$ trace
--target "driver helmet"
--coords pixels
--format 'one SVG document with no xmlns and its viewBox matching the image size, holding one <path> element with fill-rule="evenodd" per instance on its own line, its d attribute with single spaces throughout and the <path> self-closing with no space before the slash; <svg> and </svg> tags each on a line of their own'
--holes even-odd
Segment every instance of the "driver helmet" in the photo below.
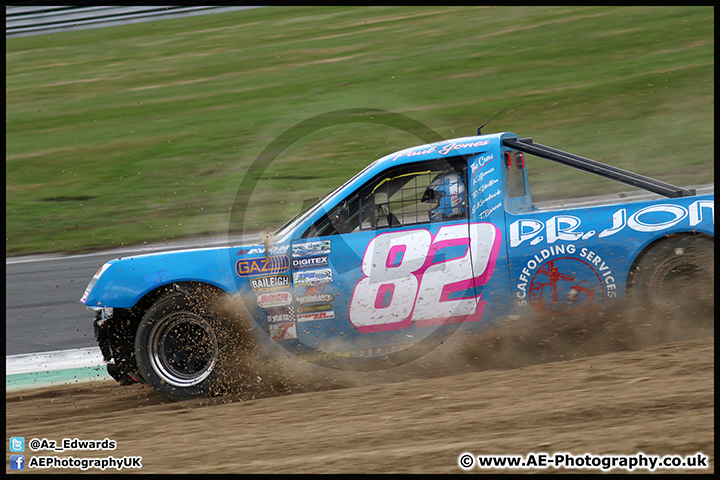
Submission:
<svg viewBox="0 0 720 480">
<path fill-rule="evenodd" d="M 429 219 L 433 221 L 464 216 L 466 207 L 465 196 L 465 186 L 459 174 L 454 171 L 446 171 L 437 175 L 428 186 L 425 191 L 421 200 L 423 202 L 437 202 L 435 207 L 429 211 Z"/>
</svg>

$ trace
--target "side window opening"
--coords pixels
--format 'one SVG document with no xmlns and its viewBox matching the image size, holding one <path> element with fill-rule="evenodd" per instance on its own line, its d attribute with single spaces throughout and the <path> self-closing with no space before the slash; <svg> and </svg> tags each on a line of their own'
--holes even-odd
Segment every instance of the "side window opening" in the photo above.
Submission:
<svg viewBox="0 0 720 480">
<path fill-rule="evenodd" d="M 518 213 L 530 211 L 534 209 L 531 199 L 525 165 L 525 153 L 518 151 L 512 150 L 503 152 L 505 187 L 505 202 L 506 210 L 511 213 Z"/>
<path fill-rule="evenodd" d="M 390 228 L 463 218 L 468 218 L 468 206 L 466 160 L 460 156 L 447 159 L 442 159 L 401 166 L 387 170 L 376 177 L 336 206 L 332 211 L 322 217 L 303 234 L 303 238 Z"/>
</svg>

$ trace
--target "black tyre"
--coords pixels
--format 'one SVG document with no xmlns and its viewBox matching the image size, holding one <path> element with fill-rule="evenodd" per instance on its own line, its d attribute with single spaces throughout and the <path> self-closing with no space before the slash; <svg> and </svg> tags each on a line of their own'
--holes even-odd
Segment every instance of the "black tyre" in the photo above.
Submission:
<svg viewBox="0 0 720 480">
<path fill-rule="evenodd" d="M 176 401 L 221 394 L 229 381 L 228 374 L 235 355 L 242 346 L 241 333 L 219 314 L 216 298 L 194 298 L 179 293 L 159 300 L 142 318 L 135 337 L 135 352 L 138 368 L 145 381 L 159 393 L 170 400 Z"/>
<path fill-rule="evenodd" d="M 631 286 L 632 308 L 631 313 L 635 318 L 635 324 L 646 326 L 650 330 L 665 332 L 668 341 L 678 334 L 700 329 L 708 330 L 713 327 L 714 287 L 714 240 L 708 237 L 697 235 L 678 235 L 659 242 L 643 255 L 632 273 Z"/>
</svg>

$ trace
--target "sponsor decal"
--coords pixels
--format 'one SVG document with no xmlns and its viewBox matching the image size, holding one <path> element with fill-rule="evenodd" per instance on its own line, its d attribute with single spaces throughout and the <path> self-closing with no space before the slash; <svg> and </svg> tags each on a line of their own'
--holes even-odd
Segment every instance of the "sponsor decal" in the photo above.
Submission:
<svg viewBox="0 0 720 480">
<path fill-rule="evenodd" d="M 322 304 L 315 304 L 303 306 L 296 307 L 296 312 L 299 314 L 319 312 L 332 310 L 332 305 L 328 303 Z"/>
<path fill-rule="evenodd" d="M 500 182 L 496 179 L 489 179 L 488 181 L 477 187 L 473 191 L 471 195 L 471 199 L 475 199 L 480 195 L 486 190 Z M 501 191 L 498 187 L 497 192 Z M 493 195 L 496 196 L 498 195 Z M 494 197 L 489 197 L 492 198 Z"/>
<path fill-rule="evenodd" d="M 263 309 L 288 306 L 292 303 L 292 296 L 290 292 L 284 291 L 283 292 L 265 293 L 261 293 L 257 295 L 256 300 L 258 306 Z"/>
<path fill-rule="evenodd" d="M 474 186 L 479 183 L 483 181 L 486 176 L 494 172 L 495 168 L 493 167 L 487 170 L 479 170 L 472 174 L 471 179 L 472 177 L 471 185 Z"/>
<path fill-rule="evenodd" d="M 602 304 L 605 298 L 613 298 L 617 296 L 616 280 L 610 266 L 595 252 L 586 248 L 578 248 L 573 244 L 552 246 L 542 250 L 527 261 L 520 273 L 516 294 L 518 306 L 531 305 L 537 312 L 564 313 L 581 310 L 592 304 Z"/>
<path fill-rule="evenodd" d="M 329 266 L 329 258 L 327 254 L 322 256 L 311 257 L 301 258 L 293 258 L 292 262 L 292 266 L 293 270 L 302 270 L 312 268 L 325 267 Z"/>
<path fill-rule="evenodd" d="M 491 213 L 500 208 L 501 204 L 502 203 L 498 202 L 496 204 L 489 207 L 481 211 L 477 215 L 477 219 L 484 219 L 490 216 Z M 472 209 L 472 215 L 475 216 L 477 210 L 482 206 L 482 202 L 481 204 L 477 204 L 473 205 Z"/>
<path fill-rule="evenodd" d="M 331 319 L 335 317 L 334 311 L 323 311 L 319 312 L 300 314 L 298 312 L 297 319 L 298 322 L 307 321 L 313 321 L 320 320 Z"/>
<path fill-rule="evenodd" d="M 476 173 L 478 173 L 479 169 L 486 165 L 488 163 L 493 160 L 494 157 L 492 153 L 486 154 L 481 154 L 474 158 L 473 162 L 470 166 L 471 173 L 471 177 L 473 177 L 473 185 L 479 181 L 481 181 L 484 176 L 494 171 L 494 167 L 484 172 L 480 172 L 479 179 L 475 178 Z"/>
<path fill-rule="evenodd" d="M 295 318 L 293 308 L 280 308 L 276 309 L 267 309 L 267 320 L 269 324 L 286 323 L 294 322 Z"/>
<path fill-rule="evenodd" d="M 611 218 L 611 225 L 597 233 L 595 230 L 579 231 L 582 221 L 577 217 L 569 215 L 560 215 L 552 217 L 543 222 L 535 219 L 523 219 L 513 222 L 509 227 L 511 248 L 517 247 L 527 240 L 530 245 L 536 245 L 544 241 L 551 244 L 559 240 L 568 241 L 585 240 L 597 234 L 598 238 L 602 238 L 614 235 L 628 228 L 638 232 L 658 232 L 675 226 L 686 220 L 691 228 L 706 220 L 714 222 L 714 202 L 710 200 L 699 200 L 694 202 L 687 208 L 679 205 L 665 204 L 650 205 L 640 209 L 629 215 L 626 208 L 621 208 L 614 212 Z M 545 235 L 539 234 L 545 231 Z"/>
<path fill-rule="evenodd" d="M 408 346 L 400 344 L 398 345 L 391 345 L 372 347 L 366 347 L 350 351 L 349 354 L 352 358 L 359 357 L 369 357 L 383 355 L 387 355 L 401 351 L 405 350 Z"/>
<path fill-rule="evenodd" d="M 290 322 L 286 323 L 278 323 L 269 325 L 269 332 L 272 340 L 277 340 L 292 339 L 297 338 L 297 327 L 295 322 Z"/>
<path fill-rule="evenodd" d="M 295 287 L 315 286 L 328 283 L 332 283 L 332 270 L 328 268 L 327 269 L 299 271 L 293 273 L 293 282 Z"/>
<path fill-rule="evenodd" d="M 296 302 L 302 305 L 313 303 L 330 302 L 334 300 L 335 296 L 332 294 L 321 293 L 317 294 L 306 295 L 301 297 L 295 297 Z"/>
<path fill-rule="evenodd" d="M 270 276 L 254 278 L 250 279 L 250 284 L 253 291 L 258 292 L 262 292 L 279 290 L 290 286 L 290 275 L 278 275 L 276 276 Z"/>
<path fill-rule="evenodd" d="M 399 152 L 393 157 L 393 161 L 403 157 L 413 157 L 438 152 L 436 153 L 443 156 L 455 151 L 467 148 L 471 148 L 488 145 L 491 142 L 488 140 L 482 140 L 478 141 L 465 143 L 453 142 L 436 145 L 432 145 L 426 148 L 420 149 L 416 147 Z"/>
<path fill-rule="evenodd" d="M 329 254 L 331 251 L 331 240 L 323 240 L 321 241 L 316 241 L 292 245 L 292 253 L 293 257 L 310 256 Z"/>
<path fill-rule="evenodd" d="M 238 251 L 237 255 L 256 255 L 265 254 L 265 246 L 255 246 L 257 247 L 243 248 Z M 273 245 L 269 250 L 269 255 L 283 255 L 287 253 L 289 246 L 287 245 Z"/>
<path fill-rule="evenodd" d="M 306 288 L 305 295 L 295 297 L 296 302 L 301 305 L 315 303 L 323 303 L 332 302 L 337 295 L 324 293 L 325 288 L 326 284 L 315 286 L 310 286 Z"/>
<path fill-rule="evenodd" d="M 283 255 L 281 256 L 273 256 L 262 258 L 242 259 L 237 261 L 236 264 L 235 269 L 238 276 L 243 277 L 264 274 L 275 274 L 287 272 L 289 269 L 290 261 L 288 256 Z"/>
</svg>

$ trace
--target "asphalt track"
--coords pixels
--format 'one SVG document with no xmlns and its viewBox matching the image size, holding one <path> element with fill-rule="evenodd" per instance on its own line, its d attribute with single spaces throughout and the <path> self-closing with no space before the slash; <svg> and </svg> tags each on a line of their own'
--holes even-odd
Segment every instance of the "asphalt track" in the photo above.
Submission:
<svg viewBox="0 0 720 480">
<path fill-rule="evenodd" d="M 94 313 L 79 301 L 90 279 L 106 261 L 122 256 L 204 246 L 219 246 L 228 244 L 228 238 L 215 237 L 207 239 L 196 239 L 180 242 L 110 250 L 80 255 L 49 255 L 6 258 L 6 355 L 13 355 L 91 347 L 96 347 L 92 326 Z M 231 241 L 240 243 L 240 239 L 235 238 Z"/>
</svg>

